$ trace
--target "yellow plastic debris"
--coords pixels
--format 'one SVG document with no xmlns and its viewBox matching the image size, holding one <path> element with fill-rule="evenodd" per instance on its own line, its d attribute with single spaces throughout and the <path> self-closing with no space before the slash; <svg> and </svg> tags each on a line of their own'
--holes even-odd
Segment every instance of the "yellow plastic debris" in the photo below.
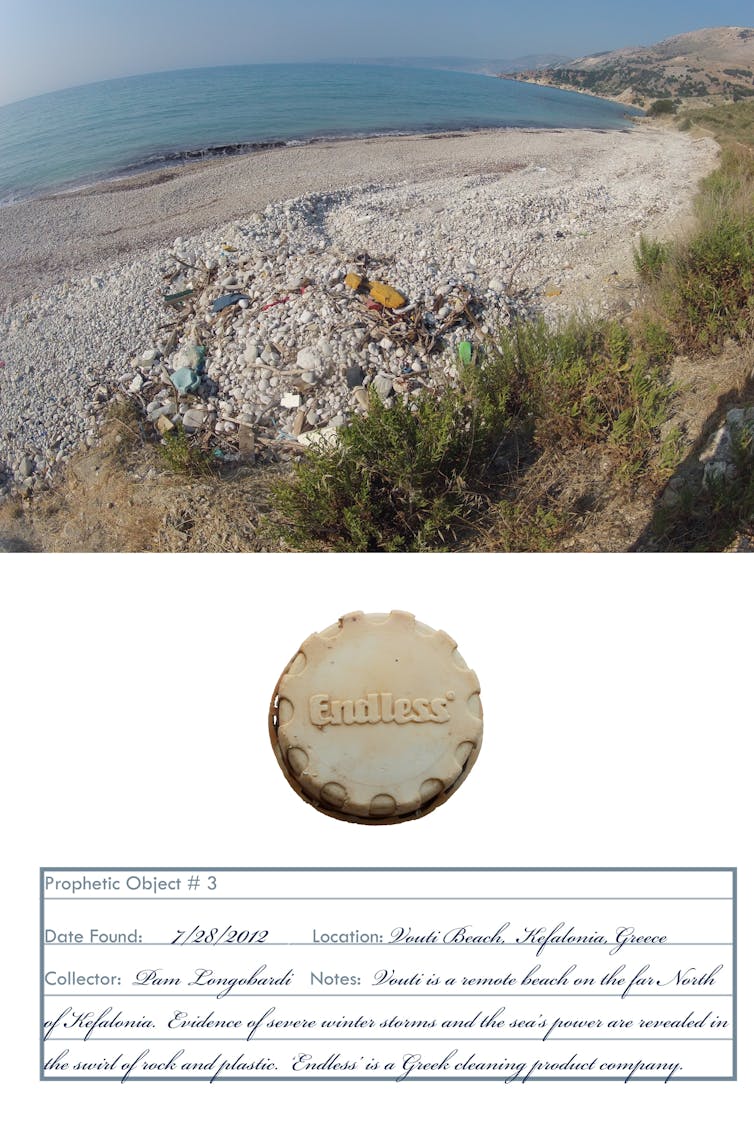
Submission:
<svg viewBox="0 0 754 1131">
<path fill-rule="evenodd" d="M 394 288 L 380 282 L 368 280 L 364 277 L 350 272 L 345 278 L 346 285 L 355 290 L 367 287 L 370 296 L 373 300 L 390 309 L 396 309 L 406 305 L 407 301 L 406 297 Z"/>
<path fill-rule="evenodd" d="M 393 309 L 406 305 L 407 298 L 395 289 L 385 284 L 378 282 L 371 282 L 369 285 L 369 294 L 372 299 L 384 306 Z"/>
</svg>

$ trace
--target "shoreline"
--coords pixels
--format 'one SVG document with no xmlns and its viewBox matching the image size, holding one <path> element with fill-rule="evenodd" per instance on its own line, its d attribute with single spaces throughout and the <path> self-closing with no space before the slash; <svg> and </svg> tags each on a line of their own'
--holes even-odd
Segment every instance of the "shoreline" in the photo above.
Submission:
<svg viewBox="0 0 754 1131">
<path fill-rule="evenodd" d="M 599 133 L 619 133 L 642 120 L 641 116 L 624 113 L 625 126 L 611 128 L 594 126 L 544 126 L 515 124 L 495 126 L 469 125 L 407 129 L 386 129 L 373 132 L 361 131 L 286 138 L 273 137 L 260 140 L 209 144 L 202 148 L 148 155 L 133 164 L 115 168 L 104 174 L 85 177 L 80 181 L 63 182 L 28 192 L 14 199 L 0 200 L 0 217 L 4 209 L 41 200 L 107 191 L 108 185 L 135 182 L 148 177 L 189 171 L 194 167 L 222 160 L 249 157 L 272 150 L 295 149 L 323 144 L 371 141 L 386 139 L 451 139 L 485 133 L 494 134 L 514 131 L 551 133 L 593 131 Z M 594 98 L 599 101 L 609 101 L 625 110 L 628 104 L 587 94 L 574 88 L 554 87 Z M 488 76 L 503 79 L 507 76 Z"/>
<path fill-rule="evenodd" d="M 584 89 L 572 84 L 550 82 L 531 73 L 522 73 L 517 75 L 505 76 L 514 81 L 547 89 L 560 90 L 565 92 L 579 94 L 605 101 L 611 102 L 617 106 L 633 109 L 646 117 L 646 108 L 653 99 L 642 96 L 642 101 L 640 105 L 618 95 L 609 97 L 605 95 Z M 637 121 L 645 120 L 637 114 Z"/>
<path fill-rule="evenodd" d="M 105 267 L 129 252 L 144 251 L 162 241 L 168 242 L 180 235 L 191 235 L 278 200 L 337 187 L 356 187 L 373 179 L 394 183 L 406 178 L 457 171 L 466 149 L 472 172 L 495 162 L 489 150 L 502 143 L 520 141 L 524 156 L 536 149 L 525 139 L 591 136 L 620 136 L 637 128 L 628 122 L 625 129 L 522 127 L 482 127 L 465 130 L 317 138 L 297 144 L 262 144 L 247 153 L 215 156 L 171 164 L 127 175 L 116 175 L 71 188 L 58 189 L 4 205 L 0 210 L 0 308 L 45 286 L 60 282 L 74 272 Z M 174 223 L 165 215 L 171 193 L 159 191 L 171 183 L 182 208 Z M 221 199 L 211 189 L 213 175 L 222 172 L 227 179 Z M 432 142 L 459 142 L 458 153 L 442 154 Z M 326 151 L 339 150 L 337 161 L 319 160 Z M 425 158 L 416 148 L 430 142 Z M 87 233 L 80 239 L 81 220 L 87 223 Z M 283 191 L 275 191 L 274 184 L 285 182 Z"/>
<path fill-rule="evenodd" d="M 211 145 L 201 149 L 155 155 L 133 164 L 79 181 L 64 182 L 29 192 L 14 199 L 0 201 L 0 217 L 5 208 L 47 200 L 115 191 L 108 186 L 121 187 L 125 190 L 166 179 L 201 166 L 210 166 L 216 162 L 254 156 L 272 150 L 296 149 L 310 146 L 372 141 L 391 138 L 444 140 L 458 138 L 480 133 L 497 133 L 513 130 L 525 132 L 560 132 L 564 129 L 592 129 L 596 132 L 622 132 L 592 127 L 547 127 L 511 125 L 498 127 L 472 126 L 418 130 L 385 130 L 373 133 L 359 132 L 344 134 L 318 135 L 306 138 L 288 139 L 273 138 L 265 140 Z"/>
<path fill-rule="evenodd" d="M 4 208 L 0 236 L 0 491 L 41 486 L 82 444 L 93 446 L 112 396 L 136 383 L 158 382 L 159 361 L 140 362 L 143 355 L 172 356 L 161 293 L 175 260 L 215 267 L 218 285 L 197 312 L 197 327 L 215 325 L 207 303 L 223 288 L 248 292 L 249 300 L 232 321 L 232 335 L 208 359 L 208 374 L 217 387 L 214 428 L 224 437 L 244 418 L 274 420 L 278 435 L 290 435 L 296 410 L 280 405 L 292 368 L 315 355 L 322 367 L 305 408 L 316 423 L 347 415 L 354 407 L 344 375 L 349 366 L 360 365 L 368 382 L 379 376 L 405 384 L 406 371 L 427 374 L 427 357 L 420 351 L 400 349 L 386 337 L 365 341 L 342 278 L 367 254 L 382 279 L 431 312 L 458 286 L 466 287 L 479 305 L 482 332 L 535 309 L 556 320 L 589 308 L 598 313 L 630 310 L 636 286 L 631 250 L 641 233 L 664 237 L 689 218 L 697 181 L 716 165 L 718 148 L 713 141 L 670 132 L 647 123 L 624 131 L 517 129 L 322 142 L 215 160 Z M 433 354 L 431 384 L 454 372 L 457 341 L 450 335 L 442 352 Z"/>
</svg>

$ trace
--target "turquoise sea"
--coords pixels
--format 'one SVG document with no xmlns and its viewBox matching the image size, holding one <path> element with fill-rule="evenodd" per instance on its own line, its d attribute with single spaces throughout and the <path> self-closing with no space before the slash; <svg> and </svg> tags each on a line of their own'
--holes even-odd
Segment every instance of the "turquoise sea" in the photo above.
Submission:
<svg viewBox="0 0 754 1131">
<path fill-rule="evenodd" d="M 302 144 L 318 138 L 509 127 L 624 129 L 628 125 L 626 108 L 598 98 L 469 73 L 381 66 L 314 64 L 278 65 L 267 64 L 174 71 L 107 81 L 43 95 L 0 107 L 0 203 L 178 163 L 274 145 Z"/>
</svg>

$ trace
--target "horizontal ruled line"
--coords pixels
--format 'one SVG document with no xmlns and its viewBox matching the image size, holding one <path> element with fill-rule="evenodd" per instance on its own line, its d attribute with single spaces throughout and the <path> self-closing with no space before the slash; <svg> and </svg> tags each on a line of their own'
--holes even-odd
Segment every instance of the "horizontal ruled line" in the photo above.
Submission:
<svg viewBox="0 0 754 1131">
<path fill-rule="evenodd" d="M 189 950 L 216 947 L 232 947 L 234 953 L 256 953 L 276 946 L 319 947 L 343 948 L 350 947 L 393 947 L 411 950 L 426 946 L 463 952 L 472 947 L 504 947 L 511 949 L 518 947 L 547 947 L 573 949 L 584 946 L 605 947 L 616 947 L 617 943 L 612 941 L 602 942 L 511 942 L 491 943 L 481 942 L 441 943 L 407 943 L 393 942 L 389 939 L 381 942 L 353 942 L 345 943 L 313 941 L 309 942 L 277 940 L 273 942 L 257 943 L 190 942 L 182 943 L 158 942 L 106 942 L 102 943 L 92 942 L 68 943 L 52 942 L 44 943 L 44 947 L 80 947 L 93 946 L 114 947 L 123 946 L 130 947 L 187 946 Z M 639 947 L 648 946 L 663 951 L 673 947 L 687 946 L 731 947 L 732 942 L 706 942 L 626 943 L 620 949 L 621 954 L 627 947 L 631 954 Z"/>
<path fill-rule="evenodd" d="M 328 997 L 349 999 L 366 997 L 371 998 L 425 998 L 429 999 L 450 997 L 455 998 L 469 997 L 474 998 L 522 997 L 533 998 L 561 997 L 566 998 L 618 998 L 622 995 L 617 993 L 611 994 L 548 994 L 526 993 L 520 994 L 482 993 L 477 994 L 465 993 L 448 993 L 446 987 L 444 993 L 410 994 L 378 994 L 345 992 L 340 994 L 326 993 L 259 993 L 255 994 L 229 993 L 221 997 L 214 993 L 134 994 L 113 992 L 109 993 L 45 993 L 45 998 L 62 997 L 94 998 L 98 997 L 161 998 L 213 998 L 217 1000 L 271 997 L 283 999 L 302 997 L 309 998 L 324 998 Z M 733 994 L 706 994 L 696 993 L 674 994 L 650 994 L 631 993 L 629 998 L 664 998 L 681 999 L 686 997 L 704 1000 L 715 998 L 731 998 Z"/>
<path fill-rule="evenodd" d="M 490 1042 L 513 1042 L 534 1041 L 544 1045 L 557 1041 L 570 1042 L 595 1042 L 608 1043 L 630 1041 L 650 1042 L 655 1041 L 686 1041 L 731 1042 L 734 1037 L 654 1037 L 650 1036 L 628 1037 L 620 1035 L 612 1037 L 583 1037 L 574 1035 L 561 1037 L 548 1037 L 545 1041 L 540 1037 L 461 1036 L 451 1029 L 443 1036 L 425 1036 L 420 1029 L 408 1029 L 398 1035 L 384 1035 L 374 1034 L 363 1037 L 343 1037 L 337 1034 L 322 1037 L 295 1035 L 284 1037 L 256 1036 L 251 1040 L 245 1037 L 209 1037 L 184 1035 L 182 1031 L 174 1037 L 154 1037 L 144 1032 L 141 1036 L 129 1037 L 50 1037 L 45 1039 L 45 1045 L 55 1042 L 74 1044 L 91 1044 L 95 1042 L 148 1042 L 168 1041 L 181 1044 L 193 1041 L 202 1043 L 217 1042 L 229 1043 L 240 1042 L 253 1046 L 276 1041 L 291 1042 L 304 1040 L 308 1043 L 318 1041 L 331 1043 L 364 1042 L 378 1043 L 388 1041 L 405 1041 L 409 1035 L 422 1042 L 436 1041 L 451 1042 L 473 1041 L 477 1043 Z"/>
<path fill-rule="evenodd" d="M 266 1081 L 274 1082 L 329 1083 L 345 1081 L 351 1082 L 396 1083 L 396 1078 L 394 1074 L 363 1076 L 335 1075 L 319 1077 L 303 1074 L 287 1076 L 269 1074 L 264 1076 L 254 1075 L 239 1077 L 220 1076 L 213 1078 L 209 1076 L 128 1076 L 130 1082 L 168 1082 L 175 1083 L 196 1082 L 207 1083 L 211 1078 L 214 1086 L 224 1083 L 244 1083 Z M 476 1082 L 497 1082 L 510 1080 L 510 1075 L 499 1074 L 495 1075 L 434 1076 L 408 1077 L 401 1081 L 401 1085 L 455 1082 L 463 1081 Z M 528 1077 L 528 1082 L 615 1082 L 626 1083 L 625 1075 L 605 1075 L 596 1077 L 536 1076 Z M 43 1075 L 39 1076 L 41 1082 L 102 1082 L 121 1083 L 120 1076 L 105 1076 L 101 1075 L 77 1076 Z M 675 1074 L 669 1083 L 694 1082 L 733 1082 L 737 1080 L 736 1075 L 684 1076 Z M 668 1082 L 667 1076 L 632 1076 L 631 1084 L 647 1082 Z"/>
<path fill-rule="evenodd" d="M 462 896 L 350 896 L 338 895 L 317 897 L 307 896 L 249 896 L 216 894 L 211 896 L 200 896 L 195 894 L 184 896 L 175 896 L 165 893 L 149 895 L 102 896 L 94 895 L 48 895 L 44 893 L 43 901 L 131 901 L 145 900 L 149 902 L 164 901 L 229 901 L 286 902 L 350 902 L 355 901 L 370 902 L 508 902 L 531 901 L 562 902 L 575 901 L 579 902 L 680 901 L 688 902 L 711 901 L 733 902 L 733 896 L 571 896 L 503 896 L 488 897 L 472 895 Z"/>
</svg>

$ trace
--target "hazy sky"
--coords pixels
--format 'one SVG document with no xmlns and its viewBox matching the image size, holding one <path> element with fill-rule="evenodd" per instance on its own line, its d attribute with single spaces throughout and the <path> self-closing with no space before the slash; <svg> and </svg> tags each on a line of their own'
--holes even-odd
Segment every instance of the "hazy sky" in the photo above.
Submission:
<svg viewBox="0 0 754 1131">
<path fill-rule="evenodd" d="M 671 35 L 708 26 L 728 25 L 749 26 L 754 22 L 753 0 L 632 0 L 628 3 L 600 0 L 571 4 L 561 0 L 357 0 L 63 0 L 0 0 L 0 104 L 43 92 L 107 78 L 187 67 L 260 62 L 293 62 L 319 59 L 452 54 L 484 58 L 509 58 L 533 53 L 554 52 L 573 56 L 625 46 L 652 43 Z"/>
</svg>

